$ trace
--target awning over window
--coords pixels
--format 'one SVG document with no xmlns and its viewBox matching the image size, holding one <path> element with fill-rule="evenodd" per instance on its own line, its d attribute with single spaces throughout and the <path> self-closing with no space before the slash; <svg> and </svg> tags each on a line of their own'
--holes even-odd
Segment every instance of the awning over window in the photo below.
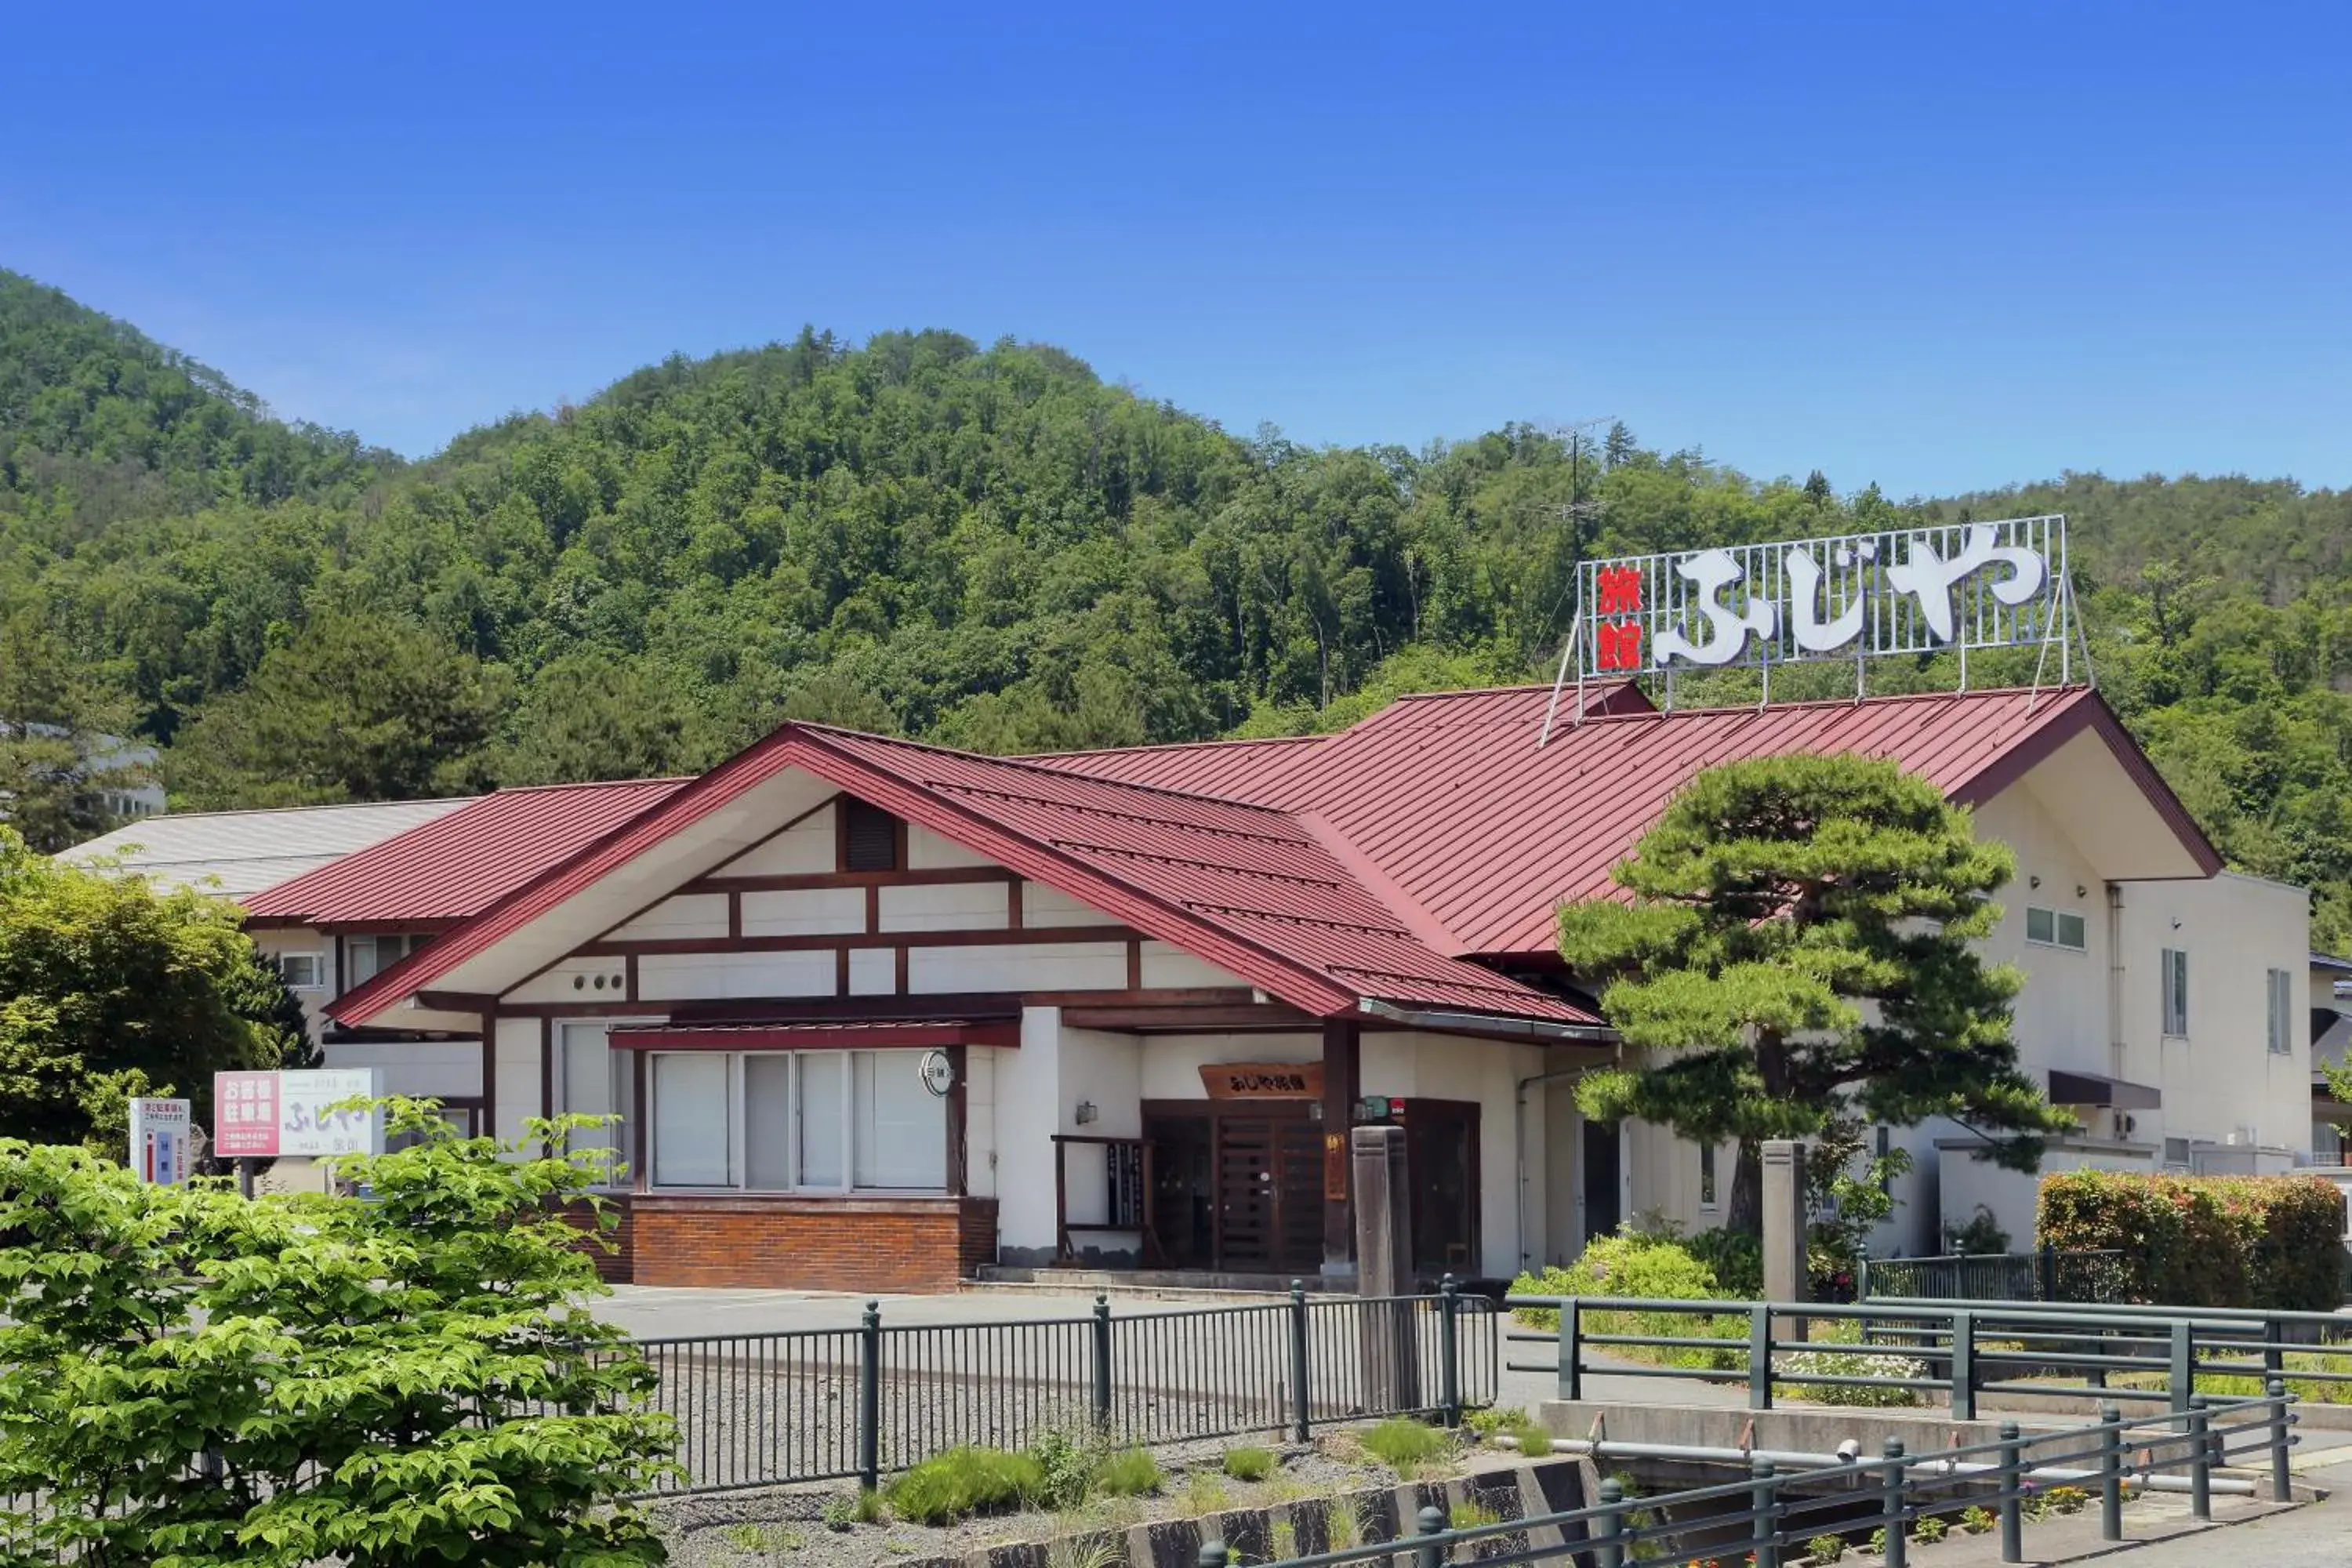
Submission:
<svg viewBox="0 0 2352 1568">
<path fill-rule="evenodd" d="M 706 1049 L 728 1050 L 930 1048 L 956 1045 L 1013 1047 L 1019 1044 L 1019 1025 L 1015 1020 L 900 1019 L 676 1025 L 617 1027 L 608 1038 L 612 1048 L 667 1051 Z"/>
<path fill-rule="evenodd" d="M 2049 1100 L 2055 1105 L 2107 1108 L 2133 1110 L 2159 1109 L 2161 1093 L 2156 1087 L 2112 1079 L 2102 1075 L 2053 1068 L 2049 1073 Z"/>
</svg>

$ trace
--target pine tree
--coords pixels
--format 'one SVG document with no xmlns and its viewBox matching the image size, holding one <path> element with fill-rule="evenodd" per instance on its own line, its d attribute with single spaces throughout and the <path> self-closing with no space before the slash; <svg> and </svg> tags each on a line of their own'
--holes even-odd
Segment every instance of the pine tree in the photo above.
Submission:
<svg viewBox="0 0 2352 1568">
<path fill-rule="evenodd" d="M 1760 1142 L 1809 1135 L 1843 1116 L 1901 1127 L 1948 1115 L 1983 1135 L 1982 1156 L 2016 1169 L 2035 1169 L 2046 1138 L 2074 1125 L 2018 1068 L 2010 1004 L 2021 981 L 2014 968 L 1984 963 L 1975 946 L 2000 917 L 1990 896 L 2015 872 L 2006 847 L 1976 840 L 1968 813 L 1890 762 L 1844 754 L 1749 759 L 1698 773 L 1612 875 L 1632 900 L 1597 900 L 1561 910 L 1560 952 L 1577 975 L 1600 986 L 1602 1009 L 1640 1060 L 1581 1080 L 1579 1105 L 1593 1120 L 1643 1119 L 1696 1142 L 1740 1141 L 1728 1226 L 1753 1233 L 1760 1225 Z"/>
</svg>

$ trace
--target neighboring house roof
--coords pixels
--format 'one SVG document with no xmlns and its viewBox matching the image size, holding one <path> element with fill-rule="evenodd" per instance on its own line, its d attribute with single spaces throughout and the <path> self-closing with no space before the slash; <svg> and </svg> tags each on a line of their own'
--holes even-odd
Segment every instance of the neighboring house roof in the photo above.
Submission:
<svg viewBox="0 0 2352 1568">
<path fill-rule="evenodd" d="M 265 889 L 246 901 L 253 924 L 323 926 L 447 922 L 470 917 L 683 786 L 685 780 L 665 779 L 508 789 L 465 801 L 440 803 L 444 809 L 422 826 Z"/>
<path fill-rule="evenodd" d="M 797 767 L 1213 963 L 1315 1015 L 1339 1015 L 1366 1000 L 1599 1026 L 1592 1012 L 1486 968 L 1430 952 L 1304 826 L 1273 809 L 1070 775 L 1054 769 L 793 722 L 646 810 L 625 826 L 497 901 L 479 916 L 334 1003 L 332 1012 L 348 1023 L 362 1023 L 442 979 L 644 853 L 786 769 Z"/>
<path fill-rule="evenodd" d="M 165 888 L 193 887 L 242 901 L 272 886 L 327 866 L 468 805 L 463 798 L 336 805 L 294 808 L 151 816 L 61 852 L 57 859 L 79 865 L 107 858 Z"/>
<path fill-rule="evenodd" d="M 2314 950 L 2308 955 L 2311 968 L 2341 973 L 2352 973 L 2352 960 Z"/>
</svg>

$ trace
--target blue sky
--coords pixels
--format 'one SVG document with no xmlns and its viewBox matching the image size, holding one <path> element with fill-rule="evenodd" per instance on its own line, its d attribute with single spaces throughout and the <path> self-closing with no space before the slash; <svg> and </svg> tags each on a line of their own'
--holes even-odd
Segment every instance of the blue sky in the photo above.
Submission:
<svg viewBox="0 0 2352 1568">
<path fill-rule="evenodd" d="M 1842 489 L 1875 479 L 1898 496 L 2052 476 L 2063 469 L 2242 471 L 2352 483 L 2352 19 L 2342 6 L 1879 3 L 1868 5 L 1559 4 L 1521 7 L 666 5 L 20 7 L 0 122 L 0 258 L 215 364 L 276 406 L 418 455 L 503 412 L 584 397 L 644 362 L 791 336 L 805 321 L 850 335 L 925 324 L 1057 342 L 1117 378 L 1245 432 L 1268 420 L 1301 441 L 1420 443 L 1524 420 L 1618 415 L 1654 445 L 1691 446 L 1760 475 L 1822 468 Z"/>
</svg>

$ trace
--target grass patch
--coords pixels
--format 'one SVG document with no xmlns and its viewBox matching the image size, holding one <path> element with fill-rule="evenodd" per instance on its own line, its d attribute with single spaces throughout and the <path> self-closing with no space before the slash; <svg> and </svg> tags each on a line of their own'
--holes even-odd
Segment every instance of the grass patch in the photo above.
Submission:
<svg viewBox="0 0 2352 1568">
<path fill-rule="evenodd" d="M 900 1517 L 929 1526 L 949 1524 L 979 1513 L 1007 1511 L 1027 1505 L 1045 1491 L 1045 1471 L 1033 1456 L 965 1445 L 927 1458 L 892 1480 L 886 1495 L 889 1505 Z"/>
<path fill-rule="evenodd" d="M 1444 1433 L 1422 1423 L 1402 1416 L 1385 1420 L 1357 1435 L 1363 1451 L 1402 1475 L 1444 1455 L 1450 1446 Z"/>
<path fill-rule="evenodd" d="M 1269 1448 L 1255 1446 L 1240 1446 L 1226 1450 L 1223 1457 L 1223 1470 L 1227 1477 L 1241 1482 L 1256 1482 L 1264 1480 L 1274 1473 L 1278 1464 L 1277 1456 Z"/>
<path fill-rule="evenodd" d="M 721 1536 L 738 1551 L 756 1555 L 775 1556 L 800 1551 L 805 1543 L 801 1531 L 782 1525 L 743 1522 L 727 1526 Z"/>
<path fill-rule="evenodd" d="M 1165 1481 L 1164 1474 L 1152 1456 L 1142 1448 L 1128 1448 L 1106 1456 L 1093 1478 L 1094 1489 L 1113 1497 L 1140 1497 L 1158 1493 Z"/>
<path fill-rule="evenodd" d="M 1455 1530 L 1475 1529 L 1502 1523 L 1503 1516 L 1481 1499 L 1473 1498 L 1452 1506 L 1449 1515 L 1449 1527 Z"/>
<path fill-rule="evenodd" d="M 1230 1496 L 1222 1475 L 1205 1468 L 1194 1468 L 1186 1473 L 1184 1485 L 1180 1496 L 1182 1510 L 1188 1517 L 1198 1517 L 1223 1511 L 1229 1504 Z"/>
<path fill-rule="evenodd" d="M 862 1488 L 855 1496 L 835 1495 L 827 1498 L 822 1506 L 821 1519 L 826 1529 L 837 1531 L 845 1531 L 856 1524 L 876 1524 L 883 1521 L 887 1512 L 881 1492 Z"/>
</svg>

